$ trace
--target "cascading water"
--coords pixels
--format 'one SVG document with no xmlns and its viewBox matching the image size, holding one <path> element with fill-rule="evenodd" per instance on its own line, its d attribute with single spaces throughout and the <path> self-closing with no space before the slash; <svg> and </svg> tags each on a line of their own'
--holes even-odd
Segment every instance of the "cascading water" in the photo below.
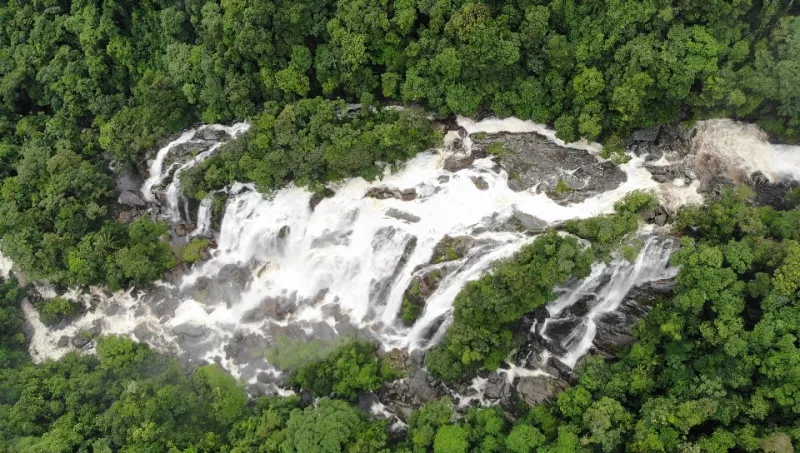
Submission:
<svg viewBox="0 0 800 453">
<path fill-rule="evenodd" d="M 634 263 L 619 258 L 608 264 L 595 264 L 589 277 L 569 287 L 563 289 L 563 295 L 546 307 L 550 316 L 540 325 L 535 326 L 538 334 L 550 343 L 550 354 L 571 368 L 592 348 L 597 332 L 599 320 L 606 315 L 616 311 L 631 289 L 642 284 L 658 281 L 670 280 L 677 275 L 677 269 L 669 266 L 669 258 L 678 245 L 672 237 L 646 236 L 644 248 Z"/>
<path fill-rule="evenodd" d="M 229 197 L 212 257 L 172 284 L 162 283 L 146 292 L 131 291 L 106 297 L 98 289 L 92 294 L 69 294 L 97 308 L 64 329 L 45 329 L 33 310 L 28 310 L 35 332 L 31 348 L 34 358 L 57 357 L 69 350 L 63 339 L 99 325 L 104 333 L 127 334 L 189 360 L 217 361 L 251 383 L 268 381 L 274 374 L 263 354 L 278 337 L 331 339 L 354 332 L 381 342 L 385 348 L 423 349 L 435 344 L 444 333 L 455 297 L 467 282 L 478 278 L 497 260 L 510 256 L 535 238 L 513 226 L 514 219 L 533 216 L 545 226 L 576 218 L 586 218 L 613 211 L 614 203 L 636 188 L 654 191 L 669 209 L 702 201 L 696 182 L 675 181 L 655 182 L 646 156 L 630 155 L 630 161 L 620 166 L 625 178 L 616 188 L 592 195 L 577 203 L 560 204 L 534 189 L 519 191 L 509 189 L 509 175 L 489 157 L 478 159 L 465 168 L 448 172 L 444 167 L 450 151 L 424 152 L 407 162 L 403 169 L 372 183 L 356 177 L 332 187 L 334 195 L 311 204 L 313 194 L 302 188 L 288 187 L 264 198 L 252 185 L 236 184 L 227 190 Z M 592 346 L 600 319 L 617 309 L 630 288 L 645 282 L 668 278 L 676 272 L 666 264 L 676 241 L 653 235 L 645 237 L 643 250 L 635 264 L 619 261 L 595 266 L 590 277 L 564 289 L 561 297 L 547 308 L 551 316 L 534 329 L 553 345 L 546 353 L 571 366 Z M 188 131 L 160 150 L 150 166 L 151 173 L 141 190 L 148 201 L 157 200 L 167 184 L 168 218 L 181 220 L 178 173 L 210 156 L 220 142 L 217 130 L 232 138 L 247 129 L 246 123 L 228 127 L 213 125 Z M 411 327 L 406 327 L 397 319 L 405 292 L 414 279 L 437 271 L 442 277 L 427 299 L 423 313 Z M 459 119 L 467 133 L 540 133 L 559 145 L 552 131 L 531 122 L 512 119 L 475 121 Z M 446 236 L 469 246 L 463 252 L 440 263 L 431 258 Z M 193 235 L 206 235 L 210 230 L 210 197 L 201 202 Z M 599 144 L 572 144 L 575 153 L 598 153 Z M 514 368 L 514 375 L 542 372 Z M 456 132 L 448 133 L 448 143 L 460 138 Z M 586 307 L 580 315 L 573 309 L 580 304 Z M 462 139 L 468 149 L 472 141 L 468 135 Z M 564 168 L 565 175 L 581 169 Z M 767 152 L 781 152 L 779 148 L 766 148 Z"/>
</svg>

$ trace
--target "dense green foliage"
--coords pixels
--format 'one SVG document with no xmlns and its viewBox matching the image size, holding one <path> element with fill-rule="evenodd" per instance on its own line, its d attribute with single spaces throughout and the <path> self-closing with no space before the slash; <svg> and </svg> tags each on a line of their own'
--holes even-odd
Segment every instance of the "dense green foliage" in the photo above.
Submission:
<svg viewBox="0 0 800 453">
<path fill-rule="evenodd" d="M 491 272 L 478 280 L 468 283 L 454 301 L 454 319 L 442 343 L 430 351 L 426 359 L 428 370 L 434 375 L 447 381 L 467 377 L 469 373 L 483 367 L 495 370 L 511 351 L 513 344 L 513 329 L 524 314 L 532 311 L 555 298 L 554 286 L 565 283 L 571 277 L 583 277 L 588 275 L 593 258 L 590 250 L 580 245 L 575 237 L 564 237 L 552 232 L 539 237 L 530 245 L 525 247 L 511 259 L 495 264 Z"/>
<path fill-rule="evenodd" d="M 598 216 L 580 220 L 569 220 L 564 226 L 565 230 L 591 242 L 597 260 L 608 260 L 611 256 L 612 252 L 621 251 L 637 230 L 641 219 L 639 214 L 659 207 L 657 197 L 649 193 L 638 190 L 626 195 L 624 199 L 615 204 L 615 214 Z"/>
<path fill-rule="evenodd" d="M 417 123 L 404 125 L 385 111 L 351 121 L 331 116 L 336 109 L 314 96 L 365 103 L 395 102 L 420 104 L 441 114 L 472 114 L 482 109 L 554 124 L 563 140 L 607 138 L 616 150 L 631 129 L 674 120 L 722 116 L 757 120 L 767 131 L 792 139 L 800 138 L 800 3 L 783 1 L 575 0 L 505 2 L 421 0 L 387 3 L 361 1 L 161 0 L 131 3 L 51 0 L 11 1 L 0 5 L 0 231 L 2 250 L 33 278 L 80 284 L 113 281 L 115 285 L 144 282 L 163 271 L 163 256 L 148 256 L 154 272 L 145 272 L 128 251 L 141 245 L 120 226 L 109 227 L 113 192 L 111 159 L 143 166 L 143 154 L 161 138 L 196 121 L 223 122 L 253 117 L 254 133 L 239 145 L 229 147 L 230 157 L 216 159 L 186 177 L 194 197 L 239 177 L 268 190 L 294 178 L 303 185 L 351 175 L 377 176 L 376 161 L 393 162 L 408 156 L 428 137 L 406 133 L 420 130 Z M 79 261 L 90 256 L 106 255 L 121 252 L 111 276 Z"/>
<path fill-rule="evenodd" d="M 22 300 L 25 296 L 24 290 L 19 287 L 16 279 L 12 278 L 7 281 L 0 279 L 0 368 L 12 368 L 28 360 L 26 348 L 27 344 L 23 331 L 25 319 L 20 306 Z"/>
<path fill-rule="evenodd" d="M 353 341 L 334 350 L 324 359 L 299 368 L 291 377 L 290 382 L 310 391 L 319 397 L 334 394 L 347 399 L 355 399 L 359 391 L 373 391 L 378 389 L 384 380 L 393 376 L 383 376 L 383 372 L 389 368 L 382 368 L 375 354 L 376 345 L 368 343 Z"/>
<path fill-rule="evenodd" d="M 376 391 L 383 382 L 400 377 L 400 373 L 392 368 L 387 361 L 379 358 L 376 344 L 347 338 L 332 342 L 324 342 L 317 340 L 306 342 L 281 338 L 276 346 L 267 351 L 267 357 L 273 364 L 290 373 L 288 383 L 296 388 L 310 391 L 317 397 L 330 396 L 354 401 L 360 391 Z"/>
<path fill-rule="evenodd" d="M 181 174 L 184 190 L 190 195 L 200 199 L 212 190 L 220 189 L 236 181 L 254 181 L 262 191 L 270 191 L 292 182 L 304 186 L 321 187 L 322 183 L 356 175 L 372 181 L 384 173 L 381 163 L 390 164 L 401 162 L 438 143 L 430 121 L 417 110 L 398 111 L 363 107 L 358 113 L 348 114 L 344 102 L 315 98 L 302 100 L 279 108 L 274 103 L 264 112 L 252 118 L 250 131 L 242 138 L 226 146 L 222 152 Z"/>
<path fill-rule="evenodd" d="M 301 407 L 299 398 L 265 397 L 250 402 L 242 388 L 216 365 L 204 366 L 187 376 L 176 362 L 133 342 L 115 337 L 101 338 L 96 356 L 71 354 L 60 361 L 35 366 L 26 362 L 19 302 L 23 294 L 12 280 L 2 286 L 0 365 L 0 451 L 25 452 L 270 452 L 525 453 L 696 452 L 760 451 L 789 453 L 800 439 L 798 395 L 800 276 L 800 210 L 784 211 L 750 205 L 747 190 L 730 191 L 708 206 L 684 209 L 674 224 L 687 233 L 683 248 L 673 255 L 673 264 L 681 266 L 674 296 L 656 305 L 637 330 L 638 343 L 614 361 L 589 357 L 575 386 L 561 393 L 556 404 L 517 408 L 511 420 L 501 407 L 473 408 L 459 416 L 448 398 L 431 402 L 410 416 L 407 436 L 390 441 L 385 422 L 373 422 L 348 403 L 325 397 L 312 406 Z M 349 398 L 360 390 L 374 389 L 380 370 L 373 346 L 361 343 L 336 344 L 321 354 L 317 344 L 302 350 L 285 342 L 275 357 L 286 365 L 293 350 L 301 357 L 303 386 Z M 518 286 L 509 274 L 511 263 L 528 263 L 516 276 L 531 282 L 580 272 L 592 260 L 591 250 L 579 248 L 575 239 L 548 233 L 511 261 L 499 264 L 491 276 L 511 291 Z M 479 279 L 460 298 L 459 309 L 481 317 L 481 309 L 464 296 L 491 289 Z M 541 294 L 517 297 L 528 303 L 547 298 L 543 284 L 530 283 Z M 635 211 L 648 203 L 622 203 L 617 212 Z M 501 314 L 515 311 L 493 297 Z M 473 365 L 453 362 L 466 373 Z M 447 337 L 444 348 L 461 340 Z M 562 270 L 546 274 L 541 266 Z"/>
<path fill-rule="evenodd" d="M 41 322 L 47 326 L 53 326 L 57 325 L 63 320 L 68 320 L 75 317 L 81 313 L 81 304 L 67 299 L 63 297 L 55 297 L 55 298 L 43 301 L 37 304 L 36 308 L 39 313 Z"/>
</svg>

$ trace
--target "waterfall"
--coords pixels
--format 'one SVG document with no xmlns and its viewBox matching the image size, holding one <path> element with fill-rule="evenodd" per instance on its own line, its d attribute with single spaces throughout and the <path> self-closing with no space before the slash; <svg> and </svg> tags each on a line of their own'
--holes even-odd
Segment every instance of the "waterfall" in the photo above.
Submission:
<svg viewBox="0 0 800 453">
<path fill-rule="evenodd" d="M 454 299 L 466 283 L 483 275 L 496 261 L 510 256 L 536 238 L 512 226 L 516 215 L 534 216 L 546 225 L 613 212 L 613 204 L 635 189 L 652 190 L 669 209 L 703 201 L 696 182 L 653 180 L 647 156 L 629 154 L 630 160 L 619 167 L 627 177 L 619 186 L 572 204 L 560 204 L 533 189 L 516 192 L 508 188 L 509 175 L 489 157 L 477 159 L 468 167 L 454 173 L 443 168 L 449 154 L 447 147 L 418 154 L 400 169 L 374 182 L 355 177 L 330 186 L 334 195 L 312 203 L 313 193 L 291 185 L 266 197 L 249 184 L 232 185 L 212 256 L 172 284 L 160 283 L 146 292 L 130 291 L 107 297 L 98 293 L 73 295 L 84 300 L 100 298 L 97 308 L 63 330 L 35 326 L 34 359 L 57 358 L 70 349 L 57 346 L 59 339 L 101 323 L 105 333 L 126 334 L 192 361 L 216 361 L 249 382 L 273 374 L 263 354 L 277 337 L 330 339 L 353 332 L 381 343 L 386 348 L 426 349 L 440 340 L 448 325 Z M 617 310 L 629 290 L 638 284 L 675 276 L 667 261 L 677 241 L 643 231 L 643 250 L 634 264 L 619 260 L 594 266 L 591 276 L 562 289 L 562 295 L 548 307 L 549 317 L 534 329 L 552 345 L 548 353 L 572 367 L 591 347 L 601 318 Z M 159 150 L 141 192 L 150 202 L 164 195 L 168 218 L 176 222 L 187 216 L 178 174 L 212 155 L 222 142 L 247 130 L 246 123 L 227 127 L 216 125 L 189 130 Z M 408 328 L 398 318 L 403 297 L 412 280 L 441 270 L 442 279 L 428 297 L 422 315 Z M 469 134 L 537 132 L 560 144 L 553 131 L 529 121 L 514 119 L 474 121 L 462 118 L 458 122 Z M 714 139 L 727 129 L 745 128 L 737 123 L 700 123 L 696 140 L 706 152 L 724 156 L 748 156 L 746 151 L 713 148 Z M 466 252 L 444 262 L 431 262 L 435 249 L 446 236 L 471 244 Z M 200 203 L 194 237 L 210 233 L 211 195 Z M 583 142 L 566 146 L 598 156 L 601 146 Z M 758 151 L 780 155 L 800 152 L 766 144 Z M 795 170 L 770 166 L 769 175 L 798 177 Z M 739 165 L 761 168 L 768 163 L 755 161 Z M 580 303 L 589 307 L 577 317 L 574 308 Z M 445 139 L 449 143 L 459 136 L 451 130 Z M 736 132 L 750 138 L 752 131 Z M 470 137 L 462 137 L 468 149 Z"/>
<path fill-rule="evenodd" d="M 617 259 L 608 264 L 595 264 L 590 275 L 582 281 L 577 282 L 571 287 L 564 288 L 561 296 L 546 307 L 550 316 L 535 330 L 546 340 L 550 342 L 552 355 L 571 368 L 592 348 L 597 331 L 598 320 L 605 315 L 616 311 L 630 290 L 636 286 L 655 281 L 673 279 L 677 274 L 677 268 L 669 266 L 669 258 L 678 245 L 673 238 L 658 236 L 647 236 L 643 249 L 633 264 L 623 259 Z M 587 304 L 577 313 L 569 311 L 579 303 Z"/>
</svg>

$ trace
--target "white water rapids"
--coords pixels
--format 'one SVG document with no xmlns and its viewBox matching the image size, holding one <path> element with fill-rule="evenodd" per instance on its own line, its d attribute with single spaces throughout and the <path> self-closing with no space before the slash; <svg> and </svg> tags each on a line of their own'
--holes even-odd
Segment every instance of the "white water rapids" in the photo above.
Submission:
<svg viewBox="0 0 800 453">
<path fill-rule="evenodd" d="M 550 224 L 612 212 L 614 203 L 635 189 L 652 190 L 669 209 L 702 201 L 696 181 L 654 182 L 642 156 L 631 155 L 630 161 L 620 166 L 628 178 L 619 187 L 565 207 L 533 190 L 515 192 L 508 188 L 508 173 L 497 168 L 491 157 L 476 160 L 472 166 L 454 173 L 442 168 L 448 150 L 422 152 L 400 170 L 372 183 L 356 177 L 331 187 L 336 194 L 321 201 L 313 210 L 309 207 L 312 195 L 308 190 L 290 186 L 265 198 L 249 185 L 232 186 L 212 258 L 195 266 L 174 285 L 162 282 L 146 292 L 135 290 L 106 296 L 99 289 L 90 294 L 67 294 L 95 307 L 71 325 L 53 329 L 44 328 L 30 304 L 25 310 L 35 331 L 30 351 L 36 360 L 60 357 L 72 348 L 65 339 L 93 326 L 105 333 L 127 334 L 163 350 L 197 360 L 217 361 L 252 384 L 258 373 L 270 369 L 263 352 L 280 336 L 329 339 L 355 331 L 379 341 L 385 348 L 426 349 L 443 336 L 455 298 L 467 282 L 478 278 L 498 260 L 509 257 L 535 237 L 506 226 L 516 211 L 532 215 Z M 571 367 L 590 349 L 596 333 L 596 317 L 615 311 L 630 288 L 643 283 L 670 277 L 676 272 L 668 267 L 668 257 L 676 245 L 645 230 L 641 233 L 646 246 L 634 264 L 619 260 L 607 265 L 596 265 L 591 276 L 564 289 L 562 296 L 547 307 L 553 319 L 538 327 L 546 339 L 562 313 L 588 293 L 595 299 L 590 309 L 559 338 L 561 360 Z M 799 149 L 769 145 L 758 129 L 732 122 L 701 123 L 696 143 L 706 143 L 703 150 L 748 171 L 762 170 L 773 180 L 800 176 Z M 196 138 L 205 128 L 234 136 L 247 130 L 246 123 L 228 127 L 214 125 L 188 131 L 158 152 L 142 190 L 145 200 L 157 201 L 155 189 L 167 182 L 164 216 L 173 222 L 189 221 L 188 203 L 182 202 L 178 173 L 212 155 L 220 143 Z M 427 300 L 422 316 L 410 327 L 405 327 L 398 318 L 403 296 L 413 278 L 437 268 L 446 269 L 448 273 Z M 514 119 L 458 120 L 468 134 L 505 132 L 518 133 L 537 132 L 562 145 L 550 130 L 535 123 Z M 474 238 L 474 245 L 463 258 L 431 265 L 434 248 L 445 236 Z M 202 201 L 196 227 L 189 236 L 210 234 L 211 198 Z M 207 144 L 197 155 L 165 165 L 178 145 L 190 143 Z M 367 191 L 382 187 L 416 196 L 381 199 L 367 196 Z M 597 154 L 601 147 L 596 144 L 565 145 Z M 793 155 L 792 164 L 775 166 L 774 158 Z M 726 147 L 711 146 L 724 137 Z M 487 184 L 482 189 L 474 180 L 479 177 Z M 738 150 L 737 143 L 747 143 L 748 150 Z M 451 131 L 445 141 L 454 140 L 457 134 Z"/>
</svg>

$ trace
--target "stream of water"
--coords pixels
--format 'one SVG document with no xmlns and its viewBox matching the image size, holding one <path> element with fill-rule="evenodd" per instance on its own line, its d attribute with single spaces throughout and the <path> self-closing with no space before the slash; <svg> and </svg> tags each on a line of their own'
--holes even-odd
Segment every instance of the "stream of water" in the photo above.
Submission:
<svg viewBox="0 0 800 453">
<path fill-rule="evenodd" d="M 335 194 L 311 208 L 312 192 L 291 186 L 266 197 L 247 184 L 233 185 L 211 258 L 195 266 L 175 284 L 160 283 L 146 292 L 135 289 L 110 295 L 97 288 L 88 294 L 70 293 L 66 296 L 82 300 L 94 309 L 64 329 L 45 329 L 31 305 L 24 307 L 35 332 L 30 350 L 35 360 L 60 357 L 72 348 L 65 339 L 86 328 L 130 336 L 194 361 L 216 361 L 249 382 L 270 367 L 263 353 L 279 336 L 328 339 L 354 332 L 377 340 L 386 348 L 425 349 L 436 343 L 446 330 L 455 297 L 468 281 L 477 279 L 497 261 L 513 254 L 535 237 L 507 226 L 516 212 L 532 215 L 550 224 L 612 212 L 614 203 L 635 189 L 652 190 L 669 209 L 702 201 L 696 181 L 655 182 L 643 156 L 632 156 L 621 168 L 628 177 L 619 187 L 574 204 L 562 205 L 533 190 L 514 192 L 508 186 L 508 174 L 496 166 L 491 157 L 477 160 L 466 169 L 451 173 L 442 167 L 449 154 L 447 146 L 415 156 L 401 169 L 373 183 L 356 177 L 331 187 Z M 536 328 L 543 337 L 562 346 L 552 353 L 570 367 L 589 350 L 596 334 L 598 317 L 615 310 L 631 287 L 675 275 L 667 261 L 677 243 L 645 229 L 643 251 L 633 264 L 623 260 L 595 265 L 591 277 L 563 289 L 562 296 L 547 307 L 552 318 Z M 772 180 L 800 177 L 800 149 L 770 145 L 758 128 L 729 121 L 700 123 L 695 153 L 712 155 L 743 171 L 763 171 Z M 198 138 L 202 130 L 223 131 L 228 138 L 247 131 L 246 123 L 228 127 L 215 125 L 189 130 L 157 152 L 142 190 L 145 200 L 156 202 L 158 189 L 167 194 L 162 215 L 173 222 L 190 222 L 187 204 L 176 175 L 215 153 L 224 139 Z M 544 125 L 513 119 L 458 120 L 467 133 L 539 133 L 560 144 L 597 155 L 602 147 L 592 143 L 563 144 Z M 398 317 L 404 293 L 413 279 L 440 267 L 446 275 L 427 301 L 422 315 L 411 327 L 405 327 Z M 444 263 L 430 264 L 434 248 L 445 236 L 470 238 L 473 245 L 463 257 Z M 211 234 L 211 197 L 201 202 L 192 236 Z M 199 153 L 175 160 L 169 158 L 183 144 L 205 145 Z M 568 309 L 589 295 L 593 301 L 585 314 L 570 314 Z M 366 195 L 380 188 L 405 195 L 382 199 Z M 778 158 L 791 160 L 787 165 L 775 165 Z M 453 141 L 458 133 L 450 131 L 445 141 Z M 474 181 L 478 177 L 487 183 L 482 189 Z"/>
</svg>

